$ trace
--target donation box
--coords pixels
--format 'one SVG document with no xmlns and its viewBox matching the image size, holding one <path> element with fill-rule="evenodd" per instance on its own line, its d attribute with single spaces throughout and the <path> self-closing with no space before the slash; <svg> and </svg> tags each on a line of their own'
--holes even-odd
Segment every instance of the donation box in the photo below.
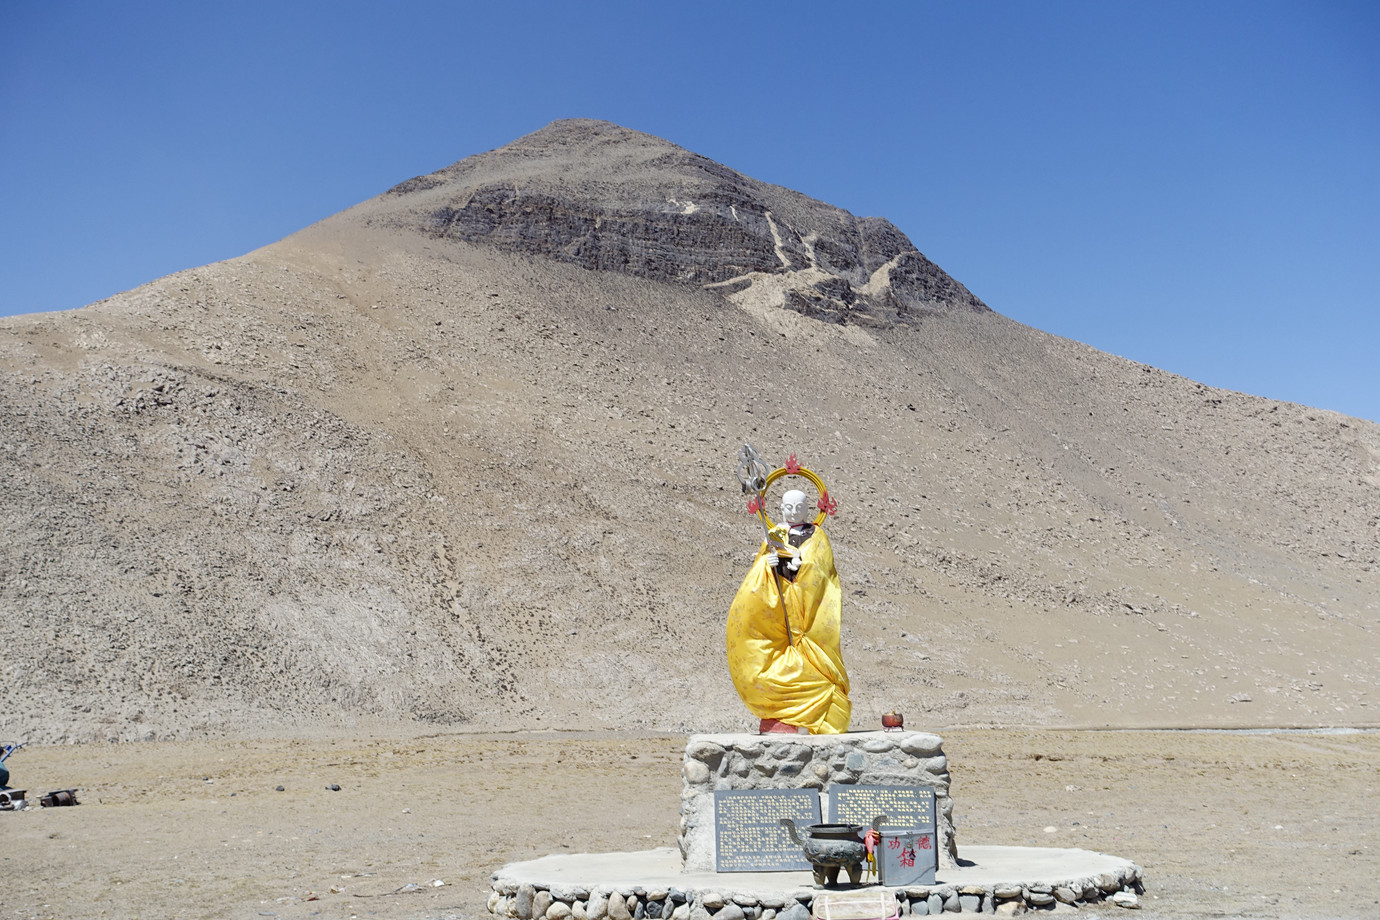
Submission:
<svg viewBox="0 0 1380 920">
<path fill-rule="evenodd" d="M 934 883 L 938 859 L 937 833 L 933 827 L 906 830 L 884 829 L 880 831 L 881 838 L 876 849 L 878 879 L 881 885 L 891 887 L 913 885 L 930 885 Z"/>
</svg>

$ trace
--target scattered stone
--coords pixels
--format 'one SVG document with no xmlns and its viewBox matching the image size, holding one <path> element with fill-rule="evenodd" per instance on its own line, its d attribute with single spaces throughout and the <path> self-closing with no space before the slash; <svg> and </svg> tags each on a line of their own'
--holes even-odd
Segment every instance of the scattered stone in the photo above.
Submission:
<svg viewBox="0 0 1380 920">
<path fill-rule="evenodd" d="M 330 791 L 337 792 L 341 790 L 340 785 L 332 783 L 325 787 Z"/>
<path fill-rule="evenodd" d="M 607 911 L 608 897 L 607 893 L 600 891 L 593 891 L 586 906 L 587 920 L 603 920 L 607 915 Z"/>
<path fill-rule="evenodd" d="M 708 741 L 700 740 L 688 745 L 686 752 L 687 756 L 704 763 L 711 768 L 717 765 L 725 753 L 723 747 Z"/>
<path fill-rule="evenodd" d="M 589 896 L 589 889 L 583 886 L 553 884 L 550 888 L 553 899 L 572 903 L 587 900 Z"/>
<path fill-rule="evenodd" d="M 519 920 L 532 920 L 533 914 L 533 901 L 536 893 L 534 887 L 530 884 L 521 884 L 518 889 L 515 899 L 514 906 L 515 913 Z"/>
<path fill-rule="evenodd" d="M 571 917 L 573 912 L 571 906 L 562 901 L 553 901 L 545 913 L 546 920 L 567 920 Z"/>
<path fill-rule="evenodd" d="M 632 915 L 628 908 L 623 895 L 617 892 L 613 892 L 608 895 L 607 910 L 607 917 L 611 920 L 632 920 Z"/>
<path fill-rule="evenodd" d="M 754 736 L 746 740 L 737 743 L 735 748 L 750 758 L 755 758 L 762 752 L 762 738 Z"/>
<path fill-rule="evenodd" d="M 533 901 L 532 914 L 533 918 L 540 918 L 545 916 L 552 905 L 553 901 L 551 894 L 548 890 L 542 890 L 535 893 Z"/>
<path fill-rule="evenodd" d="M 1111 898 L 1112 903 L 1119 907 L 1129 909 L 1139 909 L 1141 906 L 1138 896 L 1131 891 L 1117 891 Z"/>
<path fill-rule="evenodd" d="M 701 896 L 700 903 L 706 910 L 713 911 L 717 911 L 723 908 L 725 902 L 723 897 L 719 892 L 707 891 Z"/>
<path fill-rule="evenodd" d="M 942 743 L 940 736 L 929 733 L 916 732 L 906 734 L 901 737 L 899 745 L 902 751 L 916 757 L 928 758 L 937 755 L 941 749 Z"/>
<path fill-rule="evenodd" d="M 686 782 L 695 785 L 701 785 L 708 782 L 711 774 L 709 768 L 702 761 L 687 759 L 683 765 L 683 774 Z"/>
</svg>

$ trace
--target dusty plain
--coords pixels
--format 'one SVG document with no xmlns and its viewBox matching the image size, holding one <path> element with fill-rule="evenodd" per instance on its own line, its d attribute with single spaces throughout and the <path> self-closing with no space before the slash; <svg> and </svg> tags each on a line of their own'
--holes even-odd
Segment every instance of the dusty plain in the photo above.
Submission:
<svg viewBox="0 0 1380 920">
<path fill-rule="evenodd" d="M 503 864 L 553 853 L 637 850 L 675 844 L 683 736 L 582 733 L 388 735 L 363 733 L 358 737 L 61 745 L 22 749 L 8 762 L 30 794 L 76 786 L 82 805 L 0 814 L 4 851 L 0 858 L 0 915 L 11 918 L 443 918 L 484 916 L 489 874 Z M 1147 918 L 1369 918 L 1380 915 L 1380 851 L 1373 803 L 1380 773 L 1380 733 L 1277 733 L 954 729 L 943 732 L 953 775 L 960 856 L 964 844 L 1081 847 L 1130 858 L 1148 877 L 1140 915 Z M 1120 915 L 1120 907 L 1083 908 L 1084 916 Z"/>
</svg>

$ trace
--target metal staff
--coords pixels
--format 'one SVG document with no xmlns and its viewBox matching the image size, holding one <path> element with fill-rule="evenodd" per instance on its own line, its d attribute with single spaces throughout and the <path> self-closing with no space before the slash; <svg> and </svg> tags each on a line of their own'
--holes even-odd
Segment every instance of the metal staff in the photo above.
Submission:
<svg viewBox="0 0 1380 920">
<path fill-rule="evenodd" d="M 744 494 L 750 491 L 756 495 L 755 508 L 764 533 L 764 541 L 772 551 L 785 550 L 794 555 L 790 547 L 772 538 L 765 513 L 765 497 L 766 481 L 770 473 L 768 466 L 763 462 L 755 448 L 748 442 L 739 451 L 736 475 Z M 784 594 L 779 573 L 774 566 L 772 570 L 774 582 L 778 590 L 778 596 L 789 645 L 795 645 L 784 601 Z"/>
</svg>

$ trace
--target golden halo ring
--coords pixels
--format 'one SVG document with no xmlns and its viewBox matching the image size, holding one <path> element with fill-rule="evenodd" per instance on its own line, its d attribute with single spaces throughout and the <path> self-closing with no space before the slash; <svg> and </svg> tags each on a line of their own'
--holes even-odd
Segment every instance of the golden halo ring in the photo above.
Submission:
<svg viewBox="0 0 1380 920">
<path fill-rule="evenodd" d="M 773 483 L 783 477 L 790 475 L 800 476 L 807 479 L 816 489 L 821 499 L 827 494 L 827 490 L 821 478 L 815 472 L 803 467 L 799 467 L 793 472 L 784 467 L 771 472 L 766 478 L 762 491 L 763 496 Z M 812 523 L 817 527 L 821 526 L 829 515 L 822 508 Z M 760 512 L 767 524 L 769 529 L 778 526 L 766 513 L 764 508 Z"/>
</svg>

